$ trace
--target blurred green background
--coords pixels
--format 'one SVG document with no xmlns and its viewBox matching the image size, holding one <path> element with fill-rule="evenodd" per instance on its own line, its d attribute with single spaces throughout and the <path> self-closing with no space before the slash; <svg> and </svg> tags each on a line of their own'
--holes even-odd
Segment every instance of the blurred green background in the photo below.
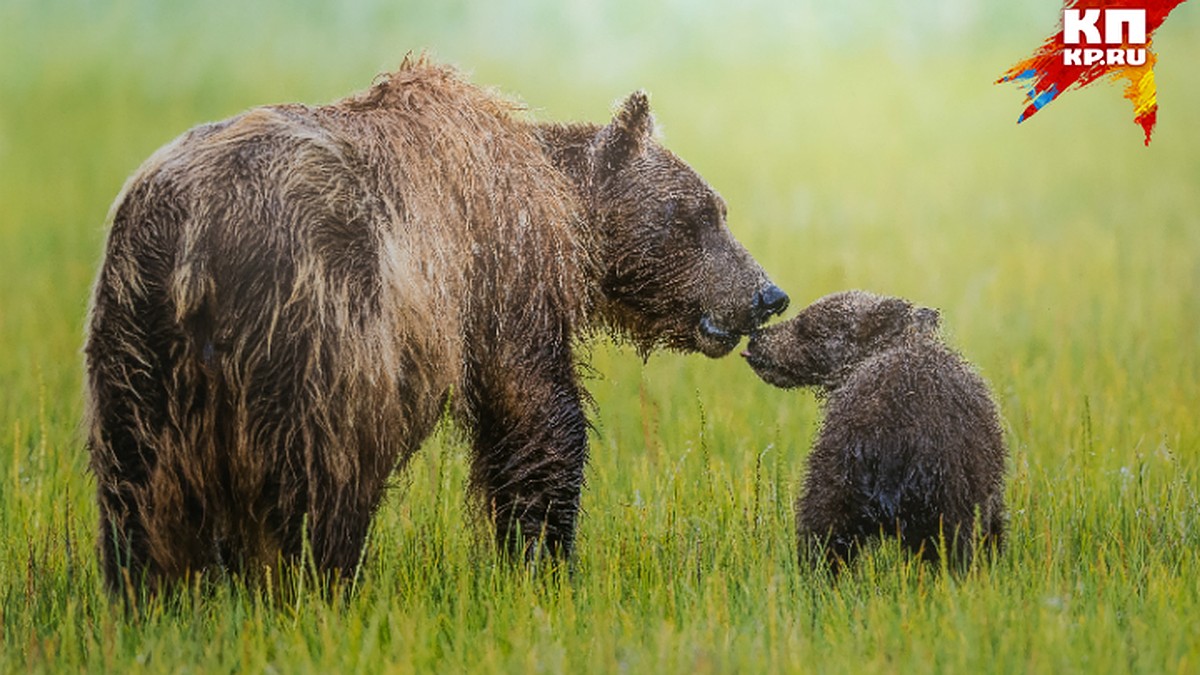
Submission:
<svg viewBox="0 0 1200 675">
<path fill-rule="evenodd" d="M 712 182 L 731 204 L 731 226 L 800 305 L 830 290 L 854 286 L 909 296 L 944 309 L 950 327 L 995 376 L 1019 368 L 1079 367 L 1080 378 L 1116 374 L 1129 350 L 1146 351 L 1181 374 L 1195 373 L 1196 317 L 1200 87 L 1192 76 L 1200 18 L 1191 3 L 1180 7 L 1157 35 L 1160 120 L 1153 146 L 1145 149 L 1118 86 L 1101 83 L 1061 98 L 1020 128 L 1014 122 L 1024 103 L 1019 88 L 991 84 L 1001 71 L 1033 50 L 1054 28 L 1059 8 L 1048 2 L 939 1 L 849 4 L 750 2 L 736 8 L 698 3 L 580 2 L 438 3 L 45 2 L 8 1 L 0 7 L 0 340 L 0 377 L 18 382 L 34 371 L 55 393 L 74 390 L 86 289 L 100 256 L 106 210 L 125 178 L 149 153 L 188 127 L 273 101 L 327 102 L 362 88 L 410 52 L 423 50 L 524 101 L 539 119 L 603 121 L 614 101 L 635 88 L 648 89 L 667 143 Z M 10 417 L 30 392 L 6 386 L 0 411 Z M 728 379 L 744 373 L 695 362 L 687 370 Z M 74 418 L 74 403 L 62 398 L 63 418 Z M 1078 401 L 1081 391 L 1064 389 L 1060 395 Z M 1178 325 L 1156 326 L 1158 316 Z"/>
<path fill-rule="evenodd" d="M 129 627 L 105 608 L 90 547 L 95 513 L 80 434 L 83 323 L 90 284 L 101 257 L 107 209 L 126 178 L 153 150 L 193 125 L 277 101 L 328 102 L 363 88 L 411 51 L 423 51 L 524 102 L 538 119 L 605 121 L 614 102 L 635 88 L 647 89 L 666 143 L 710 181 L 729 202 L 731 228 L 800 307 L 831 290 L 864 287 L 942 309 L 947 334 L 992 382 L 1010 432 L 1013 545 L 979 592 L 946 580 L 909 587 L 912 568 L 813 594 L 791 561 L 790 505 L 818 416 L 811 395 L 767 388 L 738 360 L 659 354 L 644 365 L 630 350 L 602 343 L 595 348 L 593 457 L 584 503 L 575 606 L 555 594 L 523 613 L 520 582 L 482 573 L 461 503 L 465 448 L 441 434 L 403 477 L 380 518 L 365 589 L 347 612 L 369 627 L 463 621 L 492 632 L 379 637 L 357 662 L 516 669 L 528 658 L 549 670 L 666 664 L 670 669 L 813 667 L 813 653 L 829 673 L 923 666 L 1050 670 L 1063 666 L 1185 672 L 1200 663 L 1197 590 L 1200 356 L 1200 4 L 1183 3 L 1155 36 L 1160 122 L 1148 149 L 1118 86 L 1104 83 L 1062 97 L 1018 128 L 1022 91 L 992 82 L 1054 31 L 1061 7 L 1049 0 L 822 3 L 570 2 L 109 2 L 6 0 L 0 6 L 0 595 L 6 665 L 53 669 L 55 656 L 79 669 L 132 666 L 156 645 L 175 655 L 150 667 L 172 671 L 193 660 L 319 669 L 343 664 L 336 649 L 304 651 L 344 636 L 269 612 L 238 594 L 189 619 L 167 614 L 148 627 Z M 429 583 L 424 561 L 442 546 L 461 555 L 432 586 L 466 584 L 479 607 L 456 606 L 437 592 L 404 591 Z M 762 653 L 734 646 L 738 634 L 782 624 Z M 731 585 L 732 591 L 672 571 L 692 564 Z M 256 637 L 243 657 L 218 616 Z M 942 639 L 951 630 L 988 640 L 986 649 Z M 855 616 L 844 632 L 815 630 L 820 620 Z M 566 648 L 581 640 L 599 651 L 593 662 Z M 896 597 L 871 591 L 899 579 Z M 905 618 L 915 602 L 926 614 Z"/>
</svg>

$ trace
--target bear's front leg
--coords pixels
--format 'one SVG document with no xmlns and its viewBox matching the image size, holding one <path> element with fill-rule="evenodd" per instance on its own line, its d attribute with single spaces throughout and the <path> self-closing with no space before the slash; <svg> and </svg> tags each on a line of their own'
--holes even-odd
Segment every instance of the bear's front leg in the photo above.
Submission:
<svg viewBox="0 0 1200 675">
<path fill-rule="evenodd" d="M 521 554 L 532 561 L 542 550 L 564 558 L 571 553 L 587 454 L 587 424 L 571 355 L 567 354 L 522 353 L 486 368 L 477 368 L 467 394 L 474 436 L 472 482 L 494 520 L 497 541 L 502 550 Z"/>
</svg>

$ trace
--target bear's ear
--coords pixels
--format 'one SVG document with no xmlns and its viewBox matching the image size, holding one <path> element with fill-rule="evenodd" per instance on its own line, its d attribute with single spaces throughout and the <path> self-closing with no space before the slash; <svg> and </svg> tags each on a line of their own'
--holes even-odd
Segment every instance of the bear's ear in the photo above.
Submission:
<svg viewBox="0 0 1200 675">
<path fill-rule="evenodd" d="M 925 307 L 920 307 L 913 310 L 913 319 L 918 331 L 922 333 L 929 334 L 936 333 L 940 325 L 940 312 L 936 309 Z"/>
<path fill-rule="evenodd" d="M 630 160 L 640 155 L 653 135 L 653 119 L 650 113 L 648 95 L 640 90 L 631 94 L 620 106 L 611 123 L 600 129 L 593 142 L 598 171 L 612 172 Z"/>
<path fill-rule="evenodd" d="M 863 345 L 875 343 L 895 337 L 902 333 L 909 323 L 912 306 L 908 301 L 898 298 L 884 298 L 862 316 L 857 327 L 858 338 Z"/>
</svg>

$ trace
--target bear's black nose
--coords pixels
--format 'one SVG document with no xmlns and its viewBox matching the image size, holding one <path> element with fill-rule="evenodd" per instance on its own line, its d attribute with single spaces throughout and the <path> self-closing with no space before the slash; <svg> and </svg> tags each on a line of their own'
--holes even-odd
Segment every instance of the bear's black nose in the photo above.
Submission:
<svg viewBox="0 0 1200 675">
<path fill-rule="evenodd" d="M 764 321 L 771 316 L 782 313 L 788 307 L 789 301 L 788 295 L 773 283 L 755 292 L 753 299 L 753 303 L 755 315 Z"/>
</svg>

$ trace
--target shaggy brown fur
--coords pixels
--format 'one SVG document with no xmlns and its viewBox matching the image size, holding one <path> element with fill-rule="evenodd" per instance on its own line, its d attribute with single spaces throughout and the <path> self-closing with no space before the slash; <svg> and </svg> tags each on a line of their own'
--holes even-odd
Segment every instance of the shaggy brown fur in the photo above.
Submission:
<svg viewBox="0 0 1200 675">
<path fill-rule="evenodd" d="M 884 533 L 896 533 L 906 547 L 936 561 L 940 537 L 945 537 L 958 564 L 970 560 L 977 509 L 981 525 L 980 540 L 1000 545 L 1004 531 L 1003 480 L 1006 452 L 995 406 L 983 381 L 962 358 L 943 344 L 937 334 L 939 317 L 935 310 L 914 307 L 906 301 L 854 291 L 823 297 L 792 319 L 755 333 L 744 356 L 766 382 L 781 387 L 815 386 L 826 396 L 825 419 L 809 459 L 806 481 L 797 505 L 797 526 L 801 561 L 820 564 L 822 559 L 835 570 L 852 559 L 863 540 Z"/>
<path fill-rule="evenodd" d="M 410 60 L 365 93 L 325 106 L 275 105 L 193 129 L 154 154 L 133 176 L 114 205 L 106 255 L 95 286 L 86 345 L 88 441 L 100 508 L 100 551 L 108 587 L 146 580 L 154 587 L 215 564 L 240 569 L 298 555 L 306 538 L 321 570 L 352 572 L 390 474 L 415 451 L 448 407 L 473 442 L 473 482 L 496 522 L 497 538 L 511 548 L 518 530 L 556 553 L 570 552 L 588 444 L 576 353 L 579 338 L 602 329 L 629 338 L 644 352 L 658 346 L 719 356 L 787 301 L 725 227 L 725 203 L 690 167 L 656 143 L 646 95 L 632 94 L 609 125 L 531 123 L 502 98 L 469 84 L 450 68 Z"/>
</svg>

